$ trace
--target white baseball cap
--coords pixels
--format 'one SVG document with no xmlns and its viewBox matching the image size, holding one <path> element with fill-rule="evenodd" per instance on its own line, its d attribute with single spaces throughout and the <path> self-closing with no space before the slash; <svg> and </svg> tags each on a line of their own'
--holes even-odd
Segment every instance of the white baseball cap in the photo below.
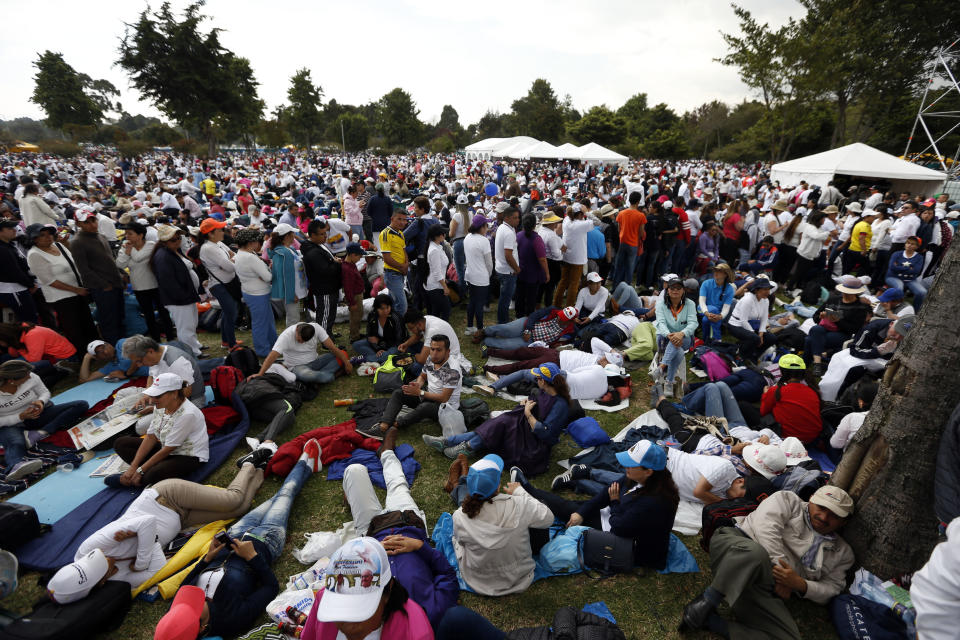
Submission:
<svg viewBox="0 0 960 640">
<path fill-rule="evenodd" d="M 778 447 L 774 445 L 755 444 L 745 448 L 742 454 L 743 460 L 750 468 L 759 473 L 764 477 L 769 480 L 783 472 L 786 467 L 786 458 L 784 452 Z"/>
<path fill-rule="evenodd" d="M 289 233 L 296 231 L 293 226 L 292 226 L 287 223 L 280 223 L 275 227 L 273 231 L 280 236 L 283 236 Z"/>
<path fill-rule="evenodd" d="M 182 389 L 184 381 L 178 374 L 166 372 L 159 375 L 155 378 L 152 385 L 143 391 L 144 394 L 152 397 L 156 397 L 165 393 Z"/>
<path fill-rule="evenodd" d="M 393 579 L 388 556 L 382 544 L 372 537 L 360 537 L 346 543 L 334 552 L 323 576 L 324 591 L 316 612 L 317 620 L 323 622 L 361 622 L 370 619 L 378 609 L 385 586 Z"/>
<path fill-rule="evenodd" d="M 104 340 L 92 340 L 87 346 L 87 353 L 93 357 L 97 357 L 95 351 L 97 347 L 107 344 Z"/>
<path fill-rule="evenodd" d="M 603 281 L 602 277 L 596 272 L 589 272 L 586 276 L 586 280 L 589 282 L 594 282 L 599 283 Z"/>
<path fill-rule="evenodd" d="M 781 450 L 784 454 L 786 459 L 786 465 L 790 467 L 798 465 L 799 463 L 811 460 L 806 449 L 802 443 L 798 438 L 792 436 L 782 440 L 779 446 Z"/>
<path fill-rule="evenodd" d="M 569 306 L 570 307 L 565 307 L 562 311 L 563 316 L 567 319 L 570 320 L 574 319 L 578 313 L 575 307 Z"/>
<path fill-rule="evenodd" d="M 47 591 L 50 598 L 58 604 L 68 604 L 84 598 L 106 575 L 109 569 L 109 565 L 106 557 L 100 548 L 94 550 L 58 570 L 47 584 Z"/>
</svg>

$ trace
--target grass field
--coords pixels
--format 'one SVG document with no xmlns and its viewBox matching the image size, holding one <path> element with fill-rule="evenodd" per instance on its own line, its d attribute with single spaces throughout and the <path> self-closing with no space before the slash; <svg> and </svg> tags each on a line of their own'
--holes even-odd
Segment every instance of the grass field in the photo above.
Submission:
<svg viewBox="0 0 960 640">
<path fill-rule="evenodd" d="M 460 601 L 504 629 L 550 624 L 555 611 L 562 606 L 578 606 L 604 600 L 628 638 L 679 638 L 676 628 L 684 605 L 709 584 L 709 560 L 700 549 L 696 536 L 682 539 L 702 566 L 699 574 L 671 575 L 624 575 L 596 582 L 582 574 L 539 581 L 523 594 L 494 598 L 462 593 Z M 324 473 L 310 479 L 299 496 L 289 522 L 287 547 L 274 569 L 282 586 L 287 576 L 305 569 L 291 554 L 292 549 L 303 544 L 303 533 L 336 529 L 352 517 L 344 503 L 340 482 L 326 482 Z M 422 443 L 422 433 L 439 434 L 439 424 L 425 422 L 401 433 L 399 441 L 413 444 L 422 467 L 412 488 L 412 495 L 428 517 L 430 528 L 442 512 L 452 510 L 451 500 L 441 489 L 450 461 Z M 370 378 L 342 377 L 321 390 L 316 399 L 301 408 L 292 431 L 281 435 L 282 442 L 316 427 L 338 423 L 351 417 L 346 408 L 333 408 L 334 398 L 363 398 L 373 396 Z M 135 603 L 120 629 L 104 637 L 134 640 L 151 640 L 156 622 L 168 610 L 168 603 Z M 643 370 L 633 371 L 634 392 L 629 409 L 616 413 L 590 412 L 610 435 L 615 434 L 631 420 L 647 410 L 649 403 L 648 380 Z M 795 599 L 788 604 L 805 638 L 836 638 L 826 608 Z M 35 574 L 23 574 L 18 592 L 0 603 L 0 607 L 23 614 L 42 594 Z M 210 478 L 208 483 L 225 487 L 235 474 L 234 459 L 247 451 L 245 444 Z M 569 437 L 564 437 L 552 453 L 551 461 L 562 460 L 578 450 Z M 483 363 L 477 346 L 461 335 L 460 340 L 465 355 L 478 367 Z M 282 483 L 274 476 L 266 481 L 255 499 L 255 505 L 272 495 Z M 553 464 L 549 472 L 532 480 L 534 485 L 548 489 L 553 475 L 563 469 Z M 211 355 L 221 355 L 219 335 L 201 334 L 201 341 L 212 346 Z M 463 307 L 454 310 L 450 322 L 460 332 L 466 326 Z M 513 403 L 496 398 L 486 399 L 493 409 L 508 409 Z M 339 342 L 346 342 L 346 325 L 337 325 L 344 337 Z M 712 634 L 704 633 L 688 637 L 709 638 Z M 385 492 L 377 490 L 382 501 Z M 248 341 L 249 334 L 239 336 Z"/>
</svg>

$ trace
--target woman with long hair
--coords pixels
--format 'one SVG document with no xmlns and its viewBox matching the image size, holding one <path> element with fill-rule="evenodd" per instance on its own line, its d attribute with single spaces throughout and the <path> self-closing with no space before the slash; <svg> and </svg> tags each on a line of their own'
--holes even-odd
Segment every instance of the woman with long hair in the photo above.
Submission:
<svg viewBox="0 0 960 640">
<path fill-rule="evenodd" d="M 774 280 L 778 282 L 785 282 L 789 275 L 796 261 L 797 251 L 802 238 L 800 228 L 803 222 L 803 216 L 795 212 L 783 231 L 782 242 L 777 245 L 778 253 L 777 263 L 774 268 L 773 273 Z"/>
<path fill-rule="evenodd" d="M 178 340 L 190 348 L 195 356 L 201 355 L 201 344 L 197 336 L 198 311 L 196 303 L 200 301 L 198 293 L 200 282 L 192 262 L 181 253 L 181 230 L 169 225 L 157 225 L 159 243 L 155 247 L 151 261 L 151 265 L 158 284 L 158 290 L 160 301 L 166 308 L 176 327 Z"/>
<path fill-rule="evenodd" d="M 663 384 L 664 394 L 668 396 L 682 395 L 682 383 L 677 390 L 678 382 L 686 376 L 677 375 L 685 371 L 684 353 L 690 348 L 698 323 L 695 303 L 685 296 L 683 281 L 678 278 L 674 278 L 666 283 L 666 294 L 656 303 L 656 314 L 655 327 L 657 335 L 659 359 L 660 363 L 654 381 Z"/>
<path fill-rule="evenodd" d="M 679 502 L 678 489 L 667 466 L 667 456 L 663 447 L 646 440 L 641 440 L 628 449 L 616 454 L 617 461 L 623 469 L 622 473 L 590 468 L 581 464 L 554 479 L 552 490 L 574 488 L 594 495 L 591 499 L 577 501 L 565 499 L 554 493 L 532 487 L 521 474 L 513 473 L 527 493 L 549 507 L 555 518 L 571 526 L 582 525 L 609 532 L 620 537 L 633 539 L 634 565 L 661 570 L 666 566 L 671 531 Z M 609 509 L 609 516 L 604 519 L 602 511 Z"/>
<path fill-rule="evenodd" d="M 392 297 L 387 293 L 376 295 L 373 304 L 373 308 L 367 318 L 366 337 L 352 343 L 353 350 L 367 361 L 383 363 L 389 355 L 398 353 L 398 345 L 405 341 L 408 336 L 403 320 L 399 315 L 393 312 L 393 304 Z"/>
<path fill-rule="evenodd" d="M 242 229 L 235 236 L 238 248 L 238 252 L 235 258 L 235 267 L 241 285 L 242 297 L 250 312 L 253 347 L 258 356 L 265 357 L 269 354 L 277 338 L 274 316 L 270 297 L 273 274 L 259 254 L 263 237 L 260 231 L 255 229 Z"/>
<path fill-rule="evenodd" d="M 210 278 L 208 282 L 210 291 L 217 299 L 221 308 L 221 335 L 223 347 L 232 348 L 238 344 L 235 334 L 235 328 L 241 294 L 240 284 L 234 263 L 234 253 L 223 243 L 225 222 L 220 222 L 208 217 L 200 225 L 198 237 L 198 255 Z"/>
<path fill-rule="evenodd" d="M 297 253 L 291 247 L 296 239 L 295 229 L 290 225 L 282 223 L 276 227 L 271 235 L 268 253 L 272 275 L 271 300 L 280 304 L 285 310 L 285 326 L 289 327 L 298 323 L 300 318 L 299 299 L 296 294 L 296 288 L 297 270 L 296 263 L 298 259 Z"/>
<path fill-rule="evenodd" d="M 496 453 L 504 458 L 509 466 L 517 466 L 530 475 L 542 473 L 547 469 L 551 450 L 568 424 L 570 394 L 564 373 L 555 363 L 544 363 L 530 370 L 537 382 L 537 391 L 514 408 L 484 422 L 473 431 L 445 438 L 423 435 L 424 442 L 453 460 L 460 454 L 475 455 L 478 451 Z"/>
<path fill-rule="evenodd" d="M 464 279 L 469 288 L 469 292 L 465 335 L 471 335 L 484 328 L 484 307 L 487 302 L 491 275 L 493 271 L 493 265 L 491 244 L 486 237 L 488 226 L 488 222 L 485 216 L 478 214 L 472 220 L 468 234 L 464 240 L 464 250 L 465 262 Z"/>
<path fill-rule="evenodd" d="M 518 276 L 515 313 L 517 318 L 525 317 L 535 310 L 541 289 L 549 279 L 549 270 L 546 258 L 546 249 L 543 239 L 535 230 L 537 220 L 533 213 L 524 214 L 521 220 L 522 231 L 517 234 L 517 253 L 520 270 Z"/>
</svg>

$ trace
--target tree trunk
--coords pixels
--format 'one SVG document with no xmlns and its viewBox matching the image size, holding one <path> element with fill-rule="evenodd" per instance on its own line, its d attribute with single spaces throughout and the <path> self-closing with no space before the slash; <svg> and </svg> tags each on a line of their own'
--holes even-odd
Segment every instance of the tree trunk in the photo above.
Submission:
<svg viewBox="0 0 960 640">
<path fill-rule="evenodd" d="M 830 145 L 831 149 L 845 144 L 846 134 L 846 113 L 848 104 L 847 93 L 844 91 L 836 91 L 836 99 L 837 120 L 833 132 Z"/>
<path fill-rule="evenodd" d="M 950 247 L 920 312 L 916 325 L 906 336 L 885 371 L 880 390 L 865 421 L 830 481 L 849 491 L 856 502 L 856 512 L 843 531 L 843 538 L 852 545 L 858 562 L 883 580 L 919 569 L 927 560 L 937 541 L 936 520 L 933 509 L 934 476 L 938 449 L 943 429 L 958 400 L 954 384 L 960 377 L 960 325 L 956 318 L 955 293 L 960 285 L 960 245 L 959 241 Z"/>
</svg>

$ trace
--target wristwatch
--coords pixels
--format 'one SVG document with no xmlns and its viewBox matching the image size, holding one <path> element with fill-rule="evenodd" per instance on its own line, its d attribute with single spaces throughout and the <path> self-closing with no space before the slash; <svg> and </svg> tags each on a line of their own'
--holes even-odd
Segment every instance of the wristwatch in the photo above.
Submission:
<svg viewBox="0 0 960 640">
<path fill-rule="evenodd" d="M 421 388 L 419 395 L 422 399 L 424 397 L 425 393 L 426 392 L 422 389 Z"/>
<path fill-rule="evenodd" d="M 136 470 L 137 474 L 138 472 L 142 477 L 145 473 L 145 472 L 142 467 L 142 466 L 138 467 Z"/>
</svg>

